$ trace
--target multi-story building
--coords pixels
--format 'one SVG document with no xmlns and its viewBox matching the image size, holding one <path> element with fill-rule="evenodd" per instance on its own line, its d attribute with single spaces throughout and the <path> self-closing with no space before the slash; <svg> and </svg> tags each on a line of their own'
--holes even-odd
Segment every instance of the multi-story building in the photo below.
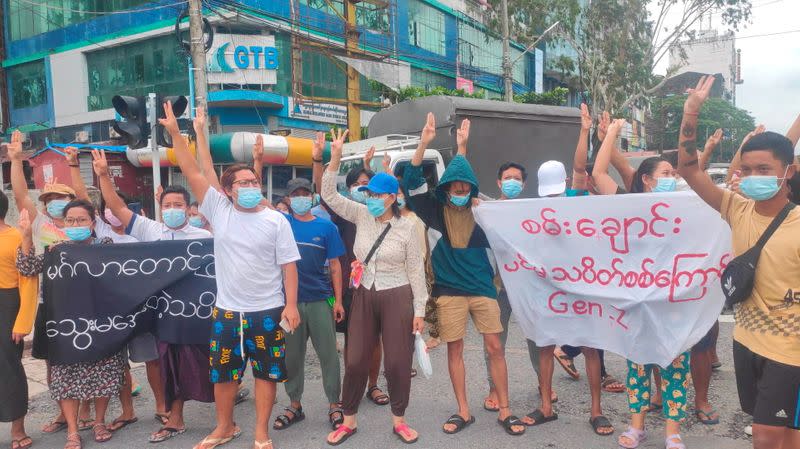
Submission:
<svg viewBox="0 0 800 449">
<path fill-rule="evenodd" d="M 741 52 L 736 49 L 734 32 L 721 33 L 713 29 L 699 30 L 692 41 L 681 42 L 680 47 L 675 47 L 670 50 L 669 65 L 673 67 L 679 67 L 676 74 L 690 73 L 692 72 L 704 74 L 721 74 L 724 80 L 723 87 L 723 97 L 735 105 L 736 93 L 736 86 L 742 83 L 740 70 Z"/>
<path fill-rule="evenodd" d="M 34 146 L 42 147 L 46 138 L 53 142 L 104 142 L 113 137 L 110 126 L 116 115 L 110 101 L 114 95 L 189 94 L 189 62 L 178 39 L 186 39 L 188 20 L 175 27 L 185 5 L 171 0 L 0 0 L 4 15 L 5 58 L 2 63 L 8 78 L 9 126 L 27 132 Z M 215 36 L 207 56 L 209 85 L 208 105 L 213 134 L 236 131 L 287 132 L 296 137 L 310 137 L 313 132 L 346 123 L 346 75 L 342 58 L 346 31 L 343 0 L 209 0 L 204 11 Z M 372 113 L 385 102 L 383 85 L 456 88 L 456 84 L 472 86 L 490 99 L 502 96 L 502 44 L 480 21 L 479 2 L 472 0 L 357 0 L 356 5 L 359 48 L 364 54 L 353 64 L 359 72 L 363 127 Z M 513 68 L 514 91 L 542 90 L 542 50 L 537 50 L 525 54 Z M 292 175 L 310 175 L 310 168 L 274 166 L 266 170 L 266 185 L 282 186 Z M 512 44 L 512 59 L 522 54 L 525 47 Z"/>
</svg>

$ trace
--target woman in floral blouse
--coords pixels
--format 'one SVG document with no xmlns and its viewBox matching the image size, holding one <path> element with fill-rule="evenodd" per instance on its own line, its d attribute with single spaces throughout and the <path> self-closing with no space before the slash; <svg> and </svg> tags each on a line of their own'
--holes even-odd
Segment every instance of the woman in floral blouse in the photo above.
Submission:
<svg viewBox="0 0 800 449">
<path fill-rule="evenodd" d="M 93 431 L 95 441 L 100 443 L 108 441 L 113 437 L 105 425 L 105 413 L 111 396 L 117 396 L 123 383 L 123 374 L 126 361 L 121 352 L 97 361 L 61 364 L 51 363 L 50 393 L 53 399 L 57 401 L 66 420 L 68 429 L 67 442 L 64 449 L 82 449 L 82 444 L 78 424 L 78 413 L 80 401 L 94 399 L 96 415 Z M 99 239 L 94 238 L 95 218 L 95 209 L 91 203 L 83 200 L 73 200 L 64 207 L 65 233 L 69 239 L 68 244 L 90 245 L 112 243 L 109 238 Z M 17 267 L 20 273 L 26 276 L 37 275 L 43 271 L 44 254 L 36 254 L 32 239 L 31 223 L 26 211 L 20 215 L 19 226 L 23 236 L 23 241 L 17 253 Z"/>
</svg>

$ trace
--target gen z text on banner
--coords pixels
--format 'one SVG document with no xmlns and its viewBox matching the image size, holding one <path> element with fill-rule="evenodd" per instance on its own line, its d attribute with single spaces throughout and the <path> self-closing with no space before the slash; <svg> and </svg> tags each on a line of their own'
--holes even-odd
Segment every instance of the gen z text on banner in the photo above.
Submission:
<svg viewBox="0 0 800 449">
<path fill-rule="evenodd" d="M 720 274 L 730 259 L 730 230 L 715 211 L 705 206 L 693 192 L 680 193 L 546 198 L 542 199 L 485 202 L 475 209 L 476 219 L 487 235 L 514 312 L 526 336 L 540 345 L 566 344 L 606 349 L 640 363 L 656 363 L 664 366 L 703 337 L 716 320 L 724 302 L 719 283 Z"/>
<path fill-rule="evenodd" d="M 47 253 L 45 259 L 43 296 L 45 301 L 46 329 L 49 360 L 54 363 L 89 362 L 109 356 L 120 350 L 133 336 L 146 332 L 153 332 L 162 341 L 180 344 L 207 344 L 210 331 L 210 319 L 216 296 L 216 285 L 214 272 L 213 239 L 165 241 L 116 245 L 80 245 L 62 244 Z"/>
</svg>

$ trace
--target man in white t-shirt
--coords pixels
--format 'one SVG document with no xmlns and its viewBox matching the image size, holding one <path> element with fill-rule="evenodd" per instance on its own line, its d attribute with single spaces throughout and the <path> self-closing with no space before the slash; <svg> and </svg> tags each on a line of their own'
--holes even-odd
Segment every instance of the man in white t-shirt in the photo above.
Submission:
<svg viewBox="0 0 800 449">
<path fill-rule="evenodd" d="M 290 225 L 284 216 L 262 204 L 261 182 L 251 166 L 235 165 L 228 168 L 220 179 L 222 193 L 211 187 L 212 183 L 204 176 L 181 135 L 169 102 L 164 108 L 166 118 L 159 120 L 175 141 L 174 151 L 180 167 L 195 197 L 200 203 L 200 212 L 209 222 L 214 230 L 214 248 L 217 291 L 216 306 L 213 312 L 214 321 L 211 336 L 211 380 L 214 384 L 218 427 L 194 449 L 208 449 L 230 441 L 242 432 L 233 422 L 233 409 L 238 380 L 242 377 L 249 359 L 255 377 L 256 419 L 254 432 L 256 447 L 270 447 L 268 424 L 276 391 L 276 382 L 286 381 L 284 329 L 292 332 L 300 322 L 297 304 L 298 278 L 296 262 L 300 257 Z M 199 157 L 211 159 L 207 145 L 198 145 Z"/>
</svg>

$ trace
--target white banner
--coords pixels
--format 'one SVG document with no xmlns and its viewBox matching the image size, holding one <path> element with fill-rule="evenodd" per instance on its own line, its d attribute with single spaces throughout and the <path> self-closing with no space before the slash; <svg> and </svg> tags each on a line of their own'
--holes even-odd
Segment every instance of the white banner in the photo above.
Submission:
<svg viewBox="0 0 800 449">
<path fill-rule="evenodd" d="M 654 363 L 664 366 L 703 337 L 717 319 L 725 301 L 718 282 L 721 272 L 730 258 L 730 229 L 716 212 L 691 192 L 548 198 L 485 202 L 475 209 L 475 217 L 488 237 L 515 315 L 526 337 L 539 345 L 566 344 L 606 349 L 639 363 Z"/>
</svg>

